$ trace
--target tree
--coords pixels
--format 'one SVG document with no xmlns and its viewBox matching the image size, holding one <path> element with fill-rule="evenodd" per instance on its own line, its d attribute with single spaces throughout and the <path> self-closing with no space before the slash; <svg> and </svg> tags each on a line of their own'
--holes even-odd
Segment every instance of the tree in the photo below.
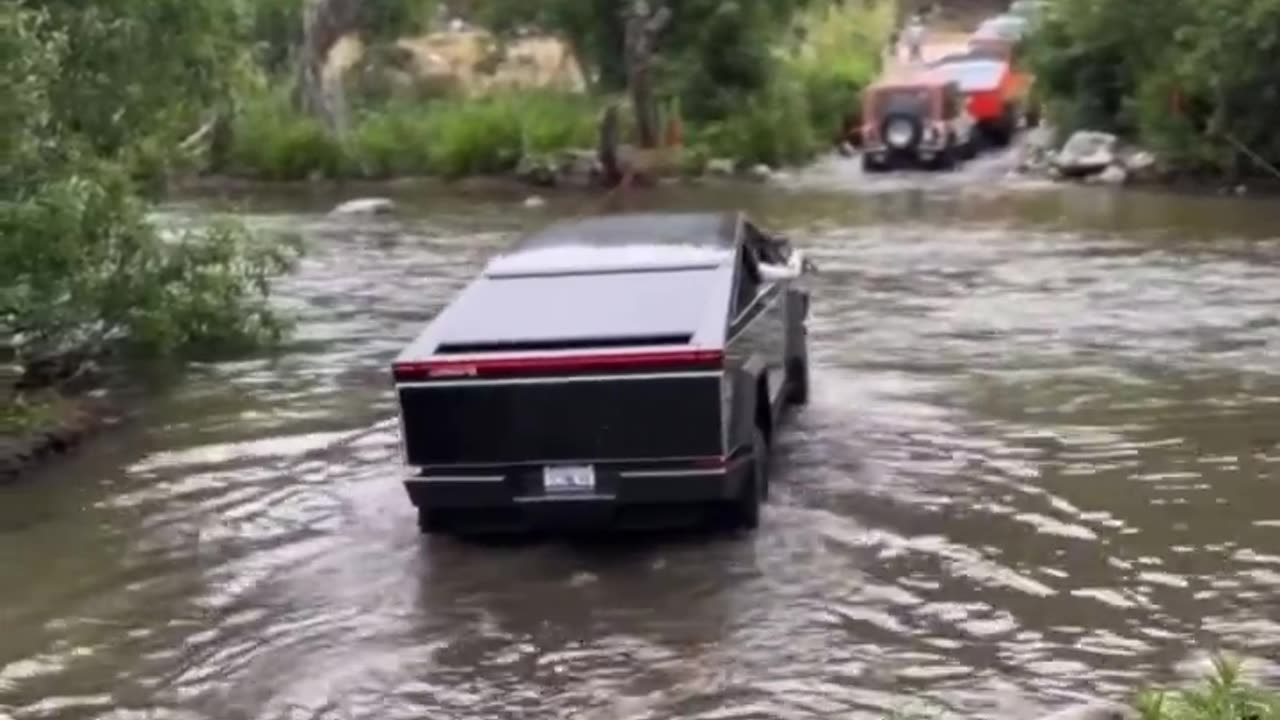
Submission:
<svg viewBox="0 0 1280 720">
<path fill-rule="evenodd" d="M 72 375 L 83 361 L 108 350 L 125 347 L 144 348 L 153 356 L 236 350 L 277 338 L 285 328 L 268 304 L 269 279 L 289 266 L 289 248 L 260 242 L 229 223 L 178 233 L 163 233 L 148 221 L 130 174 L 142 144 L 158 152 L 173 152 L 178 129 L 213 103 L 224 83 L 209 52 L 227 38 L 220 9 L 188 0 L 120 0 L 107 8 L 49 1 L 37 11 L 17 2 L 0 2 L 0 60 L 6 69 L 0 89 L 6 99 L 0 118 L 0 343 L 30 368 L 55 366 Z M 164 38 L 165 32 L 184 32 L 186 37 Z"/>
</svg>

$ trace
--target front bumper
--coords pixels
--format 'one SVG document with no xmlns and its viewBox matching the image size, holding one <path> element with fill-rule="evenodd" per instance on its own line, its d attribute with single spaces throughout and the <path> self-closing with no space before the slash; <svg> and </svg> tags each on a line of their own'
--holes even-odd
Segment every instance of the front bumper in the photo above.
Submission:
<svg viewBox="0 0 1280 720">
<path fill-rule="evenodd" d="M 650 465 L 632 464 L 595 464 L 595 489 L 582 493 L 548 493 L 543 487 L 541 466 L 524 466 L 460 472 L 437 468 L 406 479 L 405 488 L 413 505 L 443 518 L 448 524 L 473 529 L 525 530 L 539 528 L 559 529 L 601 525 L 616 526 L 642 526 L 665 525 L 684 511 L 699 512 L 707 506 L 737 498 L 751 471 L 750 456 L 743 456 L 716 468 L 702 468 L 670 463 Z"/>
<path fill-rule="evenodd" d="M 865 147 L 862 152 L 875 162 L 884 165 L 898 165 L 907 164 L 930 163 L 938 159 L 945 149 L 943 144 L 919 144 L 909 148 L 893 148 L 886 145 L 874 145 Z"/>
</svg>

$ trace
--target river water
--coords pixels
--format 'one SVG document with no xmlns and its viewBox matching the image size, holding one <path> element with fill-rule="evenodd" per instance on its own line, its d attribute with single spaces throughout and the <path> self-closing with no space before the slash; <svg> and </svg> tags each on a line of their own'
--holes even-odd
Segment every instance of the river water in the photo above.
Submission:
<svg viewBox="0 0 1280 720">
<path fill-rule="evenodd" d="M 403 488 L 388 362 L 483 261 L 520 231 L 591 206 L 588 197 L 566 197 L 526 210 L 515 196 L 406 186 L 395 191 L 407 211 L 396 219 L 328 220 L 333 195 L 281 194 L 187 201 L 166 208 L 165 218 L 180 221 L 232 208 L 259 228 L 300 233 L 310 253 L 279 294 L 300 319 L 296 335 L 277 358 L 204 365 L 151 393 L 134 420 L 21 484 L 0 489 L 0 717 L 129 719 L 470 718 L 697 719 L 882 717 L 888 713 L 1020 718 L 1095 694 L 1119 698 L 1145 683 L 1172 680 L 1211 649 L 1230 649 L 1249 658 L 1280 658 L 1280 206 L 1269 200 L 1177 196 L 1012 183 L 984 166 L 953 177 L 892 176 L 867 182 L 833 160 L 774 187 L 672 188 L 630 198 L 631 208 L 748 208 L 764 225 L 787 232 L 819 262 L 811 335 L 813 399 L 782 435 L 772 498 L 761 530 L 750 537 L 696 536 L 479 544 L 419 536 Z"/>
</svg>

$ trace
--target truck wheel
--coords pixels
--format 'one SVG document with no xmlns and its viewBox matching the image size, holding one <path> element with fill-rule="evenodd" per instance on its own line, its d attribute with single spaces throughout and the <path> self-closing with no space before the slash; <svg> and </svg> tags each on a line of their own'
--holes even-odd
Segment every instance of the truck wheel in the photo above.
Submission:
<svg viewBox="0 0 1280 720">
<path fill-rule="evenodd" d="M 955 170 L 957 163 L 955 148 L 953 145 L 948 145 L 942 149 L 934 163 L 935 169 L 946 171 Z"/>
<path fill-rule="evenodd" d="M 759 526 L 762 505 L 768 482 L 768 444 L 763 431 L 758 427 L 754 430 L 752 444 L 752 470 L 747 482 L 743 484 L 734 507 L 734 524 L 738 529 L 753 530 Z"/>
<path fill-rule="evenodd" d="M 788 363 L 786 376 L 788 385 L 787 392 L 787 400 L 789 404 L 799 406 L 807 404 L 809 396 L 809 379 L 807 353 L 791 359 Z"/>
</svg>

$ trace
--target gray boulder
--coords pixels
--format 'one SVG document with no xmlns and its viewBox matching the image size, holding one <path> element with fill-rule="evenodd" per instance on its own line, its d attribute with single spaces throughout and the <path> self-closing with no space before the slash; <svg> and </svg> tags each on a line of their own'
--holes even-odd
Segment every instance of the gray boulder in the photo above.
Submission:
<svg viewBox="0 0 1280 720">
<path fill-rule="evenodd" d="M 1089 131 L 1078 131 L 1072 135 L 1054 159 L 1054 166 L 1066 177 L 1080 178 L 1101 173 L 1117 161 L 1116 147 L 1117 139 L 1113 134 Z"/>
<path fill-rule="evenodd" d="M 1105 168 L 1102 172 L 1086 179 L 1098 184 L 1115 186 L 1124 185 L 1128 180 L 1129 174 L 1123 167 L 1117 164 L 1113 164 Z"/>
<path fill-rule="evenodd" d="M 530 156 L 524 156 L 520 161 L 515 171 L 517 177 L 522 181 L 538 187 L 552 187 L 556 185 L 558 180 L 558 175 L 555 168 L 550 161 L 545 158 Z"/>
<path fill-rule="evenodd" d="M 594 150 L 580 149 L 569 149 L 560 154 L 558 171 L 561 181 L 572 186 L 586 187 L 592 184 L 604 173 L 598 155 Z"/>
<path fill-rule="evenodd" d="M 711 175 L 726 177 L 731 176 L 735 174 L 735 165 L 732 160 L 723 158 L 713 158 L 708 161 L 706 165 L 706 172 Z"/>
</svg>

